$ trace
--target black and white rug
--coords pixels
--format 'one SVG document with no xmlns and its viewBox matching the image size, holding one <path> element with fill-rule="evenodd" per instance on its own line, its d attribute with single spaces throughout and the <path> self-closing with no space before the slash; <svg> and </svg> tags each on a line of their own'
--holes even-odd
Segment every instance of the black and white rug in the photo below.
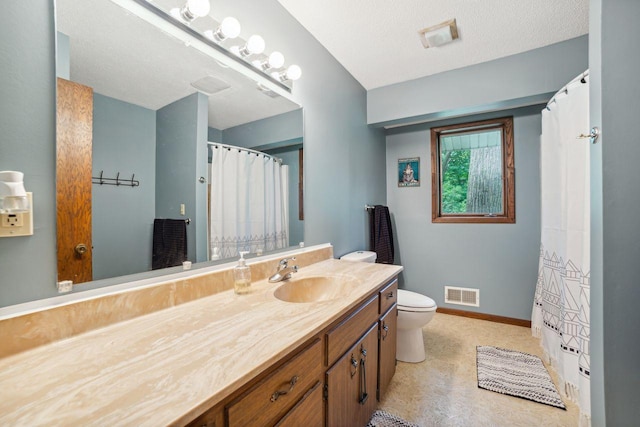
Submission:
<svg viewBox="0 0 640 427">
<path fill-rule="evenodd" d="M 416 425 L 411 423 L 385 411 L 381 410 L 376 410 L 373 414 L 369 422 L 366 427 L 420 427 Z"/>
<path fill-rule="evenodd" d="M 488 390 L 518 397 L 564 409 L 566 408 L 549 374 L 540 358 L 531 354 L 489 346 L 477 346 L 477 365 L 478 387 Z"/>
</svg>

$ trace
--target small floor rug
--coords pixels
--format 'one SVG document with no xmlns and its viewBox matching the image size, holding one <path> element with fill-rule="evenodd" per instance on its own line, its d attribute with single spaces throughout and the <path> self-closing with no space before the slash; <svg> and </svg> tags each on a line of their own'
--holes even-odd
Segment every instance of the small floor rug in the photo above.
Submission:
<svg viewBox="0 0 640 427">
<path fill-rule="evenodd" d="M 366 427 L 420 427 L 416 425 L 411 423 L 385 411 L 377 410 L 373 414 L 369 422 Z"/>
<path fill-rule="evenodd" d="M 540 358 L 530 354 L 489 346 L 477 346 L 477 367 L 478 387 L 484 389 L 533 401 L 564 409 L 566 408 L 549 374 Z"/>
</svg>

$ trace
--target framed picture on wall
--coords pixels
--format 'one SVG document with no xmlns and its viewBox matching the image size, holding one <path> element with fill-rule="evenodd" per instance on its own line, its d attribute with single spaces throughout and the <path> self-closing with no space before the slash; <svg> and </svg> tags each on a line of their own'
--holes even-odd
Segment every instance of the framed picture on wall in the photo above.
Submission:
<svg viewBox="0 0 640 427">
<path fill-rule="evenodd" d="M 419 157 L 415 157 L 411 158 L 398 159 L 398 187 L 413 187 L 420 186 L 420 161 Z"/>
</svg>

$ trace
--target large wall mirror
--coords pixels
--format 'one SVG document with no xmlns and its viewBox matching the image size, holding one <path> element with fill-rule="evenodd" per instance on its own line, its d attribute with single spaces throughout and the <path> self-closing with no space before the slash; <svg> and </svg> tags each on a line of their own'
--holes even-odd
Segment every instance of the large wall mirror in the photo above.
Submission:
<svg viewBox="0 0 640 427">
<path fill-rule="evenodd" d="M 113 278 L 152 270 L 152 248 L 154 220 L 160 218 L 189 220 L 187 227 L 188 259 L 195 263 L 211 262 L 211 246 L 209 240 L 209 174 L 207 166 L 212 156 L 208 142 L 248 148 L 271 154 L 289 166 L 288 241 L 292 246 L 304 240 L 303 224 L 298 214 L 302 162 L 303 114 L 300 106 L 282 96 L 260 89 L 256 82 L 167 34 L 109 0 L 56 0 L 58 99 L 58 206 L 59 216 L 65 199 L 75 205 L 65 219 L 58 218 L 58 280 L 69 279 L 76 283 L 91 282 L 89 286 L 79 285 L 77 290 L 104 285 L 95 282 L 115 283 Z M 85 113 L 91 126 L 88 151 L 91 175 L 89 225 L 91 243 L 71 239 L 67 247 L 61 248 L 61 240 L 80 227 L 82 198 L 74 184 L 73 174 L 79 169 L 81 148 L 61 148 L 65 138 L 75 144 L 76 134 L 68 129 L 64 110 L 74 110 L 71 115 L 82 114 L 81 97 L 72 85 L 67 98 L 60 79 L 90 88 L 91 113 Z M 90 258 L 90 274 L 84 279 L 79 276 L 61 277 L 61 270 L 83 258 Z M 66 156 L 67 170 L 70 163 L 72 178 L 62 178 L 61 156 Z M 162 0 L 167 8 L 185 1 Z M 74 188 L 61 197 L 60 187 Z"/>
</svg>

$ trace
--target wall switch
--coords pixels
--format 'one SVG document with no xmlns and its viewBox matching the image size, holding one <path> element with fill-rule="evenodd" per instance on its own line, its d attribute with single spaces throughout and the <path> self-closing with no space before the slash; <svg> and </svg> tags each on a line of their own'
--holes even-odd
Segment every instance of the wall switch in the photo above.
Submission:
<svg viewBox="0 0 640 427">
<path fill-rule="evenodd" d="M 180 204 L 180 215 L 185 215 L 186 210 L 185 209 L 185 204 Z"/>
<path fill-rule="evenodd" d="M 63 293 L 70 292 L 72 289 L 73 285 L 73 281 L 69 280 L 65 280 L 57 282 L 57 288 L 59 293 Z"/>
</svg>

